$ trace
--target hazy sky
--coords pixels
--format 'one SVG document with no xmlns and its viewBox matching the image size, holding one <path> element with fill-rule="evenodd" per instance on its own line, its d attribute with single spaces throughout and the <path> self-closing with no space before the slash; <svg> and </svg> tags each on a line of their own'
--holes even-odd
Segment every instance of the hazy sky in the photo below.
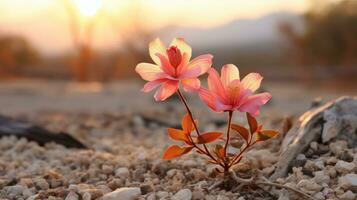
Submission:
<svg viewBox="0 0 357 200">
<path fill-rule="evenodd" d="M 137 30 L 133 25 L 145 29 L 155 29 L 171 25 L 203 27 L 209 27 L 216 26 L 227 23 L 233 20 L 243 18 L 256 18 L 273 12 L 282 11 L 288 11 L 298 13 L 303 12 L 307 7 L 307 0 L 199 0 L 68 0 L 76 5 L 77 13 L 80 17 L 79 23 L 82 28 L 87 26 L 90 20 L 95 20 L 94 45 L 99 48 L 109 48 L 118 46 L 122 36 L 131 31 Z M 0 0 L 0 33 L 16 33 L 24 35 L 28 39 L 43 52 L 48 53 L 59 52 L 70 48 L 72 44 L 69 28 L 69 15 L 64 5 L 66 0 Z M 92 16 L 98 6 L 100 6 L 101 14 Z"/>
</svg>

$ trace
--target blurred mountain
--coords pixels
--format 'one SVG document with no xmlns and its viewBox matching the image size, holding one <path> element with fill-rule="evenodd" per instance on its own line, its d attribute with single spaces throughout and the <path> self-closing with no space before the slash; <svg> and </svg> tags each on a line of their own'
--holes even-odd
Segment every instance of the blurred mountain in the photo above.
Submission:
<svg viewBox="0 0 357 200">
<path fill-rule="evenodd" d="M 195 28 L 171 27 L 170 33 L 165 35 L 165 39 L 169 40 L 169 38 L 176 37 L 184 37 L 189 43 L 197 48 L 218 47 L 223 46 L 229 48 L 238 46 L 243 47 L 252 46 L 262 46 L 258 44 L 262 44 L 265 46 L 270 44 L 275 46 L 282 43 L 282 38 L 279 32 L 278 25 L 283 22 L 291 24 L 296 30 L 301 31 L 303 28 L 303 20 L 301 15 L 287 12 L 278 12 L 254 19 L 239 19 L 223 25 L 211 28 Z"/>
</svg>

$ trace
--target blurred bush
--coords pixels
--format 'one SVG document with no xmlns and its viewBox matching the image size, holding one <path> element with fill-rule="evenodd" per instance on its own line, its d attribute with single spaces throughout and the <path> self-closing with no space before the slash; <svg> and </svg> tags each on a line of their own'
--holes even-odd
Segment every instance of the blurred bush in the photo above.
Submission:
<svg viewBox="0 0 357 200">
<path fill-rule="evenodd" d="M 304 31 L 299 33 L 288 24 L 281 24 L 280 29 L 283 34 L 287 37 L 290 42 L 292 48 L 291 49 L 293 59 L 296 63 L 306 67 L 323 68 L 325 72 L 327 71 L 331 73 L 342 73 L 341 75 L 345 76 L 351 75 L 351 71 L 356 73 L 357 59 L 357 1 L 353 0 L 333 1 L 317 1 L 313 1 L 310 9 L 304 16 Z M 306 71 L 311 72 L 311 70 Z"/>
<path fill-rule="evenodd" d="M 38 52 L 25 38 L 18 36 L 13 35 L 9 36 L 0 36 L 0 77 L 6 77 L 16 75 L 20 75 L 31 65 L 38 63 L 40 59 L 40 56 Z"/>
</svg>

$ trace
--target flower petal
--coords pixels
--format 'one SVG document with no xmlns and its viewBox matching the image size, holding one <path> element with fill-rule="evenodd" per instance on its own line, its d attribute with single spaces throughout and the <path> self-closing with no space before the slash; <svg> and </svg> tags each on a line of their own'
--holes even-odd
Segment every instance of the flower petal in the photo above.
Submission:
<svg viewBox="0 0 357 200">
<path fill-rule="evenodd" d="M 201 85 L 200 80 L 197 78 L 190 78 L 182 80 L 182 83 L 181 81 L 184 90 L 187 92 L 193 92 L 199 90 Z"/>
<path fill-rule="evenodd" d="M 157 90 L 154 96 L 155 100 L 158 101 L 163 101 L 165 100 L 177 91 L 178 87 L 178 81 L 173 80 L 169 80 L 169 81 L 164 82 L 161 87 Z"/>
<path fill-rule="evenodd" d="M 225 89 L 221 81 L 217 71 L 214 69 L 212 68 L 208 71 L 209 75 L 207 80 L 208 84 L 208 87 L 211 92 L 219 97 L 221 102 L 225 102 L 226 100 L 226 96 Z"/>
<path fill-rule="evenodd" d="M 253 92 L 255 92 L 260 86 L 261 82 L 263 78 L 260 74 L 256 73 L 251 73 L 249 74 L 243 78 L 242 82 L 241 82 L 243 87 L 252 91 Z"/>
<path fill-rule="evenodd" d="M 160 60 L 157 56 L 157 54 L 160 54 L 167 58 L 166 48 L 164 43 L 158 38 L 156 38 L 156 39 L 150 42 L 149 47 L 149 52 L 150 56 L 155 63 L 159 65 L 160 64 Z"/>
<path fill-rule="evenodd" d="M 174 38 L 171 43 L 170 46 L 175 46 L 180 50 L 182 54 L 186 54 L 185 55 L 183 62 L 188 63 L 188 62 L 190 59 L 192 54 L 192 50 L 190 46 L 185 42 L 183 38 Z"/>
<path fill-rule="evenodd" d="M 186 70 L 189 70 L 198 67 L 200 68 L 200 74 L 198 75 L 201 75 L 205 73 L 211 68 L 212 64 L 212 62 L 213 56 L 209 54 L 205 54 L 200 56 L 199 56 L 195 58 L 191 61 L 185 66 L 182 66 L 182 69 L 179 70 L 179 73 L 185 73 Z"/>
<path fill-rule="evenodd" d="M 193 78 L 197 77 L 201 74 L 201 70 L 200 67 L 196 67 L 194 68 L 189 70 L 185 70 L 184 72 L 179 75 L 179 79 Z"/>
<path fill-rule="evenodd" d="M 135 70 L 141 77 L 143 79 L 147 81 L 152 81 L 157 79 L 161 77 L 163 77 L 163 73 L 162 69 L 158 66 L 153 64 L 147 63 L 140 63 L 136 66 Z"/>
<path fill-rule="evenodd" d="M 174 66 L 173 68 L 169 61 L 164 55 L 158 53 L 156 54 L 160 61 L 160 64 L 159 64 L 162 70 L 167 74 L 172 77 L 175 75 L 175 71 Z"/>
<path fill-rule="evenodd" d="M 211 108 L 213 110 L 217 112 L 225 111 L 227 110 L 231 110 L 232 106 L 226 105 L 221 102 L 217 96 L 210 91 L 206 89 L 202 88 L 200 88 L 199 93 L 199 95 L 202 101 L 207 104 L 207 106 Z"/>
<path fill-rule="evenodd" d="M 257 116 L 259 113 L 260 107 L 266 103 L 271 99 L 271 94 L 266 92 L 265 93 L 261 93 L 256 95 L 249 96 L 241 106 L 240 105 L 239 111 L 243 112 L 247 112 L 251 114 L 253 116 Z"/>
<path fill-rule="evenodd" d="M 238 105 L 239 105 L 240 101 L 242 98 L 242 89 L 241 84 L 239 79 L 234 79 L 236 80 L 231 81 L 225 88 L 226 93 L 229 104 L 235 107 Z"/>
<path fill-rule="evenodd" d="M 215 97 L 210 91 L 203 88 L 200 88 L 199 93 L 200 98 L 203 102 L 207 104 L 207 106 L 211 108 L 212 110 L 217 111 L 218 111 L 216 107 L 215 100 L 216 102 L 216 98 Z"/>
<path fill-rule="evenodd" d="M 235 80 L 239 80 L 240 79 L 239 75 L 239 71 L 237 67 L 235 65 L 231 64 L 227 64 L 223 66 L 221 70 L 221 80 L 224 86 L 227 87 L 231 82 Z"/>
<path fill-rule="evenodd" d="M 156 79 L 158 80 L 151 81 L 146 83 L 143 88 L 142 91 L 145 92 L 149 92 L 158 86 L 162 83 L 166 81 L 166 79 Z"/>
</svg>

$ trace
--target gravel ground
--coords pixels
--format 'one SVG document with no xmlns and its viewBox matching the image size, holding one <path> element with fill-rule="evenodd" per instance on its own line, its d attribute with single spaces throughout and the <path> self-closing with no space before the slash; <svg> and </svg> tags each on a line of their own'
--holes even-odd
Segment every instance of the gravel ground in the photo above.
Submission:
<svg viewBox="0 0 357 200">
<path fill-rule="evenodd" d="M 205 159 L 193 153 L 170 161 L 164 161 L 160 159 L 165 147 L 172 143 L 165 134 L 165 128 L 178 126 L 184 110 L 175 99 L 161 105 L 154 105 L 150 95 L 140 96 L 130 90 L 138 89 L 138 86 L 124 87 L 110 87 L 104 90 L 96 91 L 97 86 L 86 87 L 83 93 L 82 88 L 60 84 L 38 88 L 35 82 L 34 86 L 2 85 L 0 90 L 3 97 L 0 101 L 5 113 L 19 119 L 36 123 L 54 131 L 65 131 L 77 138 L 88 146 L 90 150 L 69 149 L 53 143 L 41 146 L 36 143 L 13 137 L 4 137 L 0 139 L 0 199 L 61 199 L 72 200 L 81 199 L 85 200 L 102 198 L 103 200 L 118 199 L 172 199 L 176 200 L 197 199 L 217 200 L 234 199 L 244 200 L 255 199 L 301 199 L 302 197 L 284 189 L 265 187 L 245 187 L 239 191 L 226 191 L 221 188 L 206 190 L 222 176 L 216 173 L 213 165 L 206 163 Z M 298 156 L 287 177 L 278 179 L 279 183 L 299 189 L 319 199 L 332 199 L 355 200 L 357 191 L 357 147 L 349 146 L 346 140 L 333 140 L 325 145 L 314 141 L 305 153 Z M 273 173 L 279 154 L 279 146 L 284 134 L 260 145 L 247 153 L 241 164 L 233 168 L 239 175 L 246 176 L 254 172 L 250 169 L 259 169 L 265 177 Z M 289 102 L 295 96 L 279 94 L 284 88 L 270 90 L 278 96 L 265 110 L 259 120 L 269 127 L 281 130 L 286 116 L 294 120 L 300 113 L 308 107 L 313 95 L 305 97 L 304 101 L 298 99 L 296 104 Z M 214 115 L 198 102 L 193 102 L 202 130 L 220 130 L 225 128 L 223 114 Z M 56 92 L 47 88 L 55 88 L 63 94 L 56 100 Z M 243 120 L 240 116 L 235 116 L 234 121 L 239 122 Z M 22 104 L 17 108 L 14 102 Z M 25 108 L 27 104 L 34 107 Z M 16 90 L 5 90 L 9 87 Z M 89 102 L 81 103 L 88 98 Z M 57 104 L 61 99 L 65 102 Z M 285 89 L 285 94 L 291 90 Z M 120 99 L 115 103 L 115 98 Z M 26 100 L 20 100 L 27 96 Z M 279 100 L 279 96 L 285 97 Z M 291 110 L 287 110 L 290 104 Z"/>
</svg>

